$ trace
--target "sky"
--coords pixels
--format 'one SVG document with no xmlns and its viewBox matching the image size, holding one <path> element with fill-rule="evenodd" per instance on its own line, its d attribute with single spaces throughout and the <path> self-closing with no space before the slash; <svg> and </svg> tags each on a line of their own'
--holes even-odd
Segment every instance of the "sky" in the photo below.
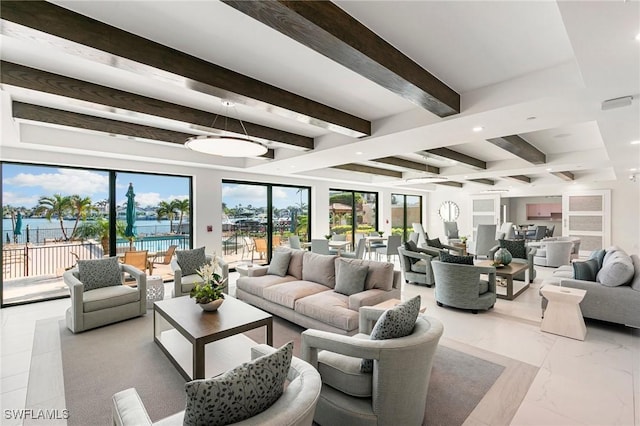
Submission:
<svg viewBox="0 0 640 426">
<path fill-rule="evenodd" d="M 246 207 L 251 204 L 254 207 L 265 207 L 267 203 L 267 186 L 224 183 L 222 190 L 222 201 L 230 208 L 241 206 Z M 299 206 L 301 197 L 301 194 L 298 192 L 299 188 L 283 187 L 273 186 L 272 201 L 274 207 L 281 209 L 291 206 Z M 306 204 L 308 201 L 308 189 L 302 189 L 302 201 Z"/>
<path fill-rule="evenodd" d="M 93 202 L 108 199 L 108 172 L 101 171 L 54 167 L 21 165 L 4 163 L 2 167 L 2 173 L 3 205 L 31 208 L 37 206 L 40 196 L 50 196 L 54 194 L 69 195 L 77 194 L 83 197 L 90 197 Z M 182 177 L 129 173 L 122 173 L 118 172 L 116 182 L 116 199 L 118 205 L 125 204 L 129 181 L 133 183 L 137 204 L 141 207 L 156 207 L 161 200 L 183 199 L 188 198 L 189 190 L 189 179 Z"/>
</svg>

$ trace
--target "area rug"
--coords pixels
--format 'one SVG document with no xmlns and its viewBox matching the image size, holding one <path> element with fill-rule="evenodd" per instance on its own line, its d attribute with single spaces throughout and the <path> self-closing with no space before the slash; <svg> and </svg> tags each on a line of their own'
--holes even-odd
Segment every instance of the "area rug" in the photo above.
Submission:
<svg viewBox="0 0 640 426">
<path fill-rule="evenodd" d="M 184 409 L 184 380 L 153 340 L 153 315 L 142 317 L 75 335 L 68 330 L 62 320 L 57 320 L 60 334 L 66 407 L 70 414 L 68 425 L 111 424 L 111 398 L 114 393 L 130 387 L 137 389 L 153 422 Z M 509 394 L 514 403 L 511 407 L 500 407 L 500 419 L 494 419 L 494 424 L 508 424 L 535 375 L 534 367 L 443 338 L 436 353 L 425 410 L 424 425 L 461 425 L 481 408 L 483 400 L 491 400 L 489 394 Z M 295 355 L 300 356 L 300 334 L 304 329 L 285 320 L 274 317 L 274 346 L 279 346 L 290 340 L 294 341 Z M 519 383 L 513 390 L 506 388 L 513 380 L 505 380 L 521 363 L 528 374 L 520 374 Z M 264 342 L 264 330 L 255 330 L 245 334 L 257 342 Z M 506 386 L 496 386 L 501 381 Z"/>
</svg>

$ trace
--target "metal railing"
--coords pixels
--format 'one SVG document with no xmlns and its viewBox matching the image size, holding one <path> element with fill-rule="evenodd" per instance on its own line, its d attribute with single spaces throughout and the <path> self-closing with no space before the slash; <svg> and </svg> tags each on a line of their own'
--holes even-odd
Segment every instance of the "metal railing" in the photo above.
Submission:
<svg viewBox="0 0 640 426">
<path fill-rule="evenodd" d="M 36 246 L 26 245 L 19 247 L 3 247 L 2 253 L 3 279 L 21 278 L 33 276 L 52 275 L 57 275 L 62 270 L 72 267 L 78 259 L 90 259 L 102 256 L 102 250 L 97 244 L 90 243 L 77 243 L 50 245 L 42 245 Z"/>
</svg>

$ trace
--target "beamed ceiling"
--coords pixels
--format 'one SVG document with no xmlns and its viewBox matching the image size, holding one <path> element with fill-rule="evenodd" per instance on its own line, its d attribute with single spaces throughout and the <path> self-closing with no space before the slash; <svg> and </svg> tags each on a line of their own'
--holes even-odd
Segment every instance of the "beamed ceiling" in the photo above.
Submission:
<svg viewBox="0 0 640 426">
<path fill-rule="evenodd" d="M 127 148 L 152 143 L 158 149 L 148 150 L 149 159 L 196 166 L 436 191 L 506 189 L 518 192 L 533 186 L 555 188 L 560 184 L 623 179 L 631 168 L 640 168 L 639 148 L 629 143 L 640 138 L 638 98 L 640 94 L 640 43 L 634 39 L 640 26 L 640 2 L 503 2 L 197 1 L 2 1 L 0 79 L 14 119 L 22 129 L 39 130 L 22 139 L 38 149 L 61 151 L 77 149 L 104 156 L 122 154 L 123 146 L 108 143 L 109 138 L 127 138 Z M 191 152 L 183 146 L 187 138 L 198 135 L 243 132 L 240 120 L 249 136 L 270 148 L 263 157 L 231 160 Z M 628 95 L 633 96 L 632 106 L 603 111 L 600 106 L 604 100 Z M 86 134 L 82 146 L 65 141 L 64 134 Z M 235 108 L 223 108 L 221 100 L 233 101 Z M 43 143 L 48 134 L 60 143 Z"/>
</svg>

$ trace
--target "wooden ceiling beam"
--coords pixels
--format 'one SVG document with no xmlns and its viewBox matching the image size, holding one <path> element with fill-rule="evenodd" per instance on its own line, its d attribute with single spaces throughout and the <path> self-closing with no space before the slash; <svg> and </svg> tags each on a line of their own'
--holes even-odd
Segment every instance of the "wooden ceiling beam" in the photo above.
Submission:
<svg viewBox="0 0 640 426">
<path fill-rule="evenodd" d="M 385 157 L 381 158 L 375 159 L 371 161 L 386 164 L 413 170 L 435 174 L 439 174 L 440 172 L 439 168 L 426 164 L 412 161 L 397 157 Z"/>
<path fill-rule="evenodd" d="M 335 61 L 421 107 L 441 117 L 449 116 L 460 112 L 460 95 L 401 52 L 333 3 L 328 1 L 266 1 L 222 0 L 228 5 Z"/>
<path fill-rule="evenodd" d="M 370 174 L 386 176 L 397 178 L 402 178 L 403 176 L 402 172 L 399 172 L 386 169 L 378 168 L 373 167 L 364 165 L 349 163 L 350 164 L 337 165 L 331 167 L 333 168 L 350 171 Z"/>
<path fill-rule="evenodd" d="M 179 121 L 185 123 L 232 132 L 237 134 L 245 135 L 240 120 L 218 115 L 208 112 L 138 95 L 120 90 L 86 82 L 9 62 L 4 61 L 0 63 L 0 83 L 85 101 L 93 103 Z M 311 151 L 314 147 L 314 139 L 252 123 L 242 120 L 248 136 L 264 139 Z"/>
<path fill-rule="evenodd" d="M 490 179 L 483 178 L 479 178 L 477 179 L 468 179 L 468 181 L 474 182 L 486 185 L 490 185 L 491 186 L 495 185 L 495 181 Z"/>
<path fill-rule="evenodd" d="M 55 44 L 71 49 L 76 55 L 91 59 L 89 51 L 78 44 L 115 55 L 109 66 L 117 66 L 119 57 L 135 62 L 127 64 L 127 70 L 152 77 L 156 73 L 175 80 L 177 84 L 187 84 L 188 88 L 279 115 L 353 137 L 367 136 L 371 134 L 371 122 L 314 101 L 179 51 L 45 1 L 19 1 L 3 0 L 0 4 L 0 18 L 27 27 L 21 37 L 41 39 L 40 35 L 28 30 L 30 28 L 57 37 Z M 73 41 L 65 47 L 64 40 Z"/>
<path fill-rule="evenodd" d="M 521 158 L 533 164 L 537 165 L 546 163 L 546 155 L 521 137 L 517 135 L 512 135 L 495 138 L 487 139 L 487 141 Z"/>
<path fill-rule="evenodd" d="M 531 178 L 528 177 L 524 175 L 515 175 L 511 176 L 504 176 L 505 179 L 508 179 L 520 182 L 529 183 L 531 183 Z"/>
<path fill-rule="evenodd" d="M 58 125 L 94 131 L 166 142 L 179 145 L 183 145 L 188 138 L 196 135 L 137 124 L 102 118 L 46 107 L 21 102 L 13 101 L 12 108 L 14 118 Z M 269 150 L 263 157 L 274 159 L 274 150 Z"/>
<path fill-rule="evenodd" d="M 446 181 L 442 182 L 435 182 L 435 184 L 440 185 L 449 186 L 454 187 L 461 188 L 464 186 L 463 183 L 451 181 Z"/>
<path fill-rule="evenodd" d="M 575 177 L 573 173 L 569 171 L 563 171 L 561 172 L 551 172 L 551 174 L 565 181 L 571 181 L 575 180 Z"/>
<path fill-rule="evenodd" d="M 478 159 L 458 152 L 447 148 L 436 148 L 434 149 L 425 150 L 419 152 L 420 154 L 439 157 L 448 159 L 453 160 L 458 162 L 472 167 L 478 169 L 486 169 L 487 167 L 486 162 L 482 161 Z"/>
</svg>

